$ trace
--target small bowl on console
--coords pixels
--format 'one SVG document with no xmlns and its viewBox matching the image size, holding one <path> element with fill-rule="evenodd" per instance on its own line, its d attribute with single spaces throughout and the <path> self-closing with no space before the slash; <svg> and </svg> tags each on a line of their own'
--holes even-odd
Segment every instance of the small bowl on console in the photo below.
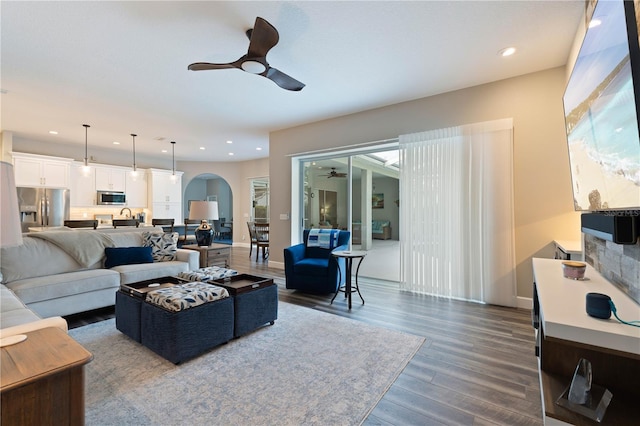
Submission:
<svg viewBox="0 0 640 426">
<path fill-rule="evenodd" d="M 570 261 L 562 261 L 563 277 L 576 280 L 583 280 L 586 268 L 586 264 L 582 262 Z"/>
</svg>

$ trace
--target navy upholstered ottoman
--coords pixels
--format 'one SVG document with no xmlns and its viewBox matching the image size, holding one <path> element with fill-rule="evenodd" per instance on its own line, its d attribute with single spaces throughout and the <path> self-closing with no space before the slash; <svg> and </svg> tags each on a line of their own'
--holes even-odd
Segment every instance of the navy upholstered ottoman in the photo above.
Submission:
<svg viewBox="0 0 640 426">
<path fill-rule="evenodd" d="M 170 276 L 121 285 L 119 291 L 116 292 L 115 311 L 116 328 L 129 337 L 137 342 L 141 342 L 141 307 L 149 292 L 164 288 L 171 287 L 175 285 L 188 283 L 190 281 L 177 277 Z"/>
<path fill-rule="evenodd" d="M 219 345 L 227 342 L 233 338 L 234 320 L 234 303 L 224 288 L 204 283 L 188 283 L 148 293 L 146 301 L 141 305 L 141 343 L 163 357 L 176 364 L 196 356 Z"/>
<path fill-rule="evenodd" d="M 234 337 L 239 337 L 252 331 L 262 326 L 267 323 L 273 324 L 277 318 L 278 302 L 278 295 L 277 286 L 272 279 L 259 277 L 245 274 L 241 274 L 221 280 L 212 281 L 217 285 L 226 288 L 234 300 Z"/>
</svg>

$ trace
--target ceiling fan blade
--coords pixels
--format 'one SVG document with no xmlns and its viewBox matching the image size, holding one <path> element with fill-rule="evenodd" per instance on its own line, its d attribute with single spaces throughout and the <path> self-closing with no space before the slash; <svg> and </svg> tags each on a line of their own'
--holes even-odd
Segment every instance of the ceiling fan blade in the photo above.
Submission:
<svg viewBox="0 0 640 426">
<path fill-rule="evenodd" d="M 305 86 L 305 84 L 276 69 L 270 66 L 269 68 L 264 76 L 270 79 L 275 82 L 279 86 L 287 90 L 294 91 L 298 91 L 302 90 Z"/>
<path fill-rule="evenodd" d="M 232 63 L 221 64 L 201 62 L 196 62 L 198 63 L 193 63 L 188 66 L 188 69 L 193 71 L 208 70 L 221 69 L 236 68 Z"/>
<path fill-rule="evenodd" d="M 279 39 L 278 31 L 272 25 L 262 18 L 257 17 L 253 29 L 248 31 L 247 34 L 249 35 L 250 41 L 248 52 L 248 58 L 255 58 L 266 57 L 268 51 L 278 43 Z"/>
</svg>

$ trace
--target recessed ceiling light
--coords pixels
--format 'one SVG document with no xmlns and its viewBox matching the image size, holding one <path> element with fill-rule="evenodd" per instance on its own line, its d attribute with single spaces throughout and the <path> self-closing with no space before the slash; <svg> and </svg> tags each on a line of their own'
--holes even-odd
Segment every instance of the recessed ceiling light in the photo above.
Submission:
<svg viewBox="0 0 640 426">
<path fill-rule="evenodd" d="M 231 144 L 234 142 L 230 140 L 227 140 L 226 142 L 227 144 Z"/>
<path fill-rule="evenodd" d="M 516 51 L 516 48 L 514 47 L 506 47 L 508 48 L 501 49 L 498 53 L 500 56 L 505 57 L 513 55 Z"/>
<path fill-rule="evenodd" d="M 116 141 L 114 141 L 113 144 L 116 145 L 120 145 L 120 142 Z"/>
<path fill-rule="evenodd" d="M 233 152 L 229 152 L 228 154 L 229 156 L 233 156 L 235 154 Z"/>
<path fill-rule="evenodd" d="M 261 151 L 263 149 L 261 147 L 257 147 L 256 149 L 257 151 Z"/>
<path fill-rule="evenodd" d="M 58 131 L 52 130 L 51 131 L 50 129 L 49 134 L 56 135 L 58 134 Z"/>
<path fill-rule="evenodd" d="M 593 28 L 598 26 L 601 25 L 602 21 L 599 19 L 595 18 L 590 21 L 588 26 L 589 28 Z"/>
<path fill-rule="evenodd" d="M 165 149 L 162 149 L 161 151 L 162 153 L 166 153 L 169 152 Z"/>
<path fill-rule="evenodd" d="M 200 150 L 205 150 L 205 147 L 201 147 L 203 146 L 199 147 Z"/>
</svg>

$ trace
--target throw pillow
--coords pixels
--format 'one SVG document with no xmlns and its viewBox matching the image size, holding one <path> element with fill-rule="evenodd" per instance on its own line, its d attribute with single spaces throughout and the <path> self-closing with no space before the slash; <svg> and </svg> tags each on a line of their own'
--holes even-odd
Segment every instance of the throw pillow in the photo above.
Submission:
<svg viewBox="0 0 640 426">
<path fill-rule="evenodd" d="M 105 264 L 105 268 L 110 268 L 121 265 L 149 263 L 153 263 L 153 260 L 150 247 L 124 247 L 114 248 L 106 247 L 105 252 L 106 257 Z"/>
<path fill-rule="evenodd" d="M 146 247 L 151 247 L 153 260 L 157 262 L 170 261 L 175 260 L 176 256 L 178 236 L 177 232 L 172 233 L 142 232 L 143 246 Z"/>
</svg>

